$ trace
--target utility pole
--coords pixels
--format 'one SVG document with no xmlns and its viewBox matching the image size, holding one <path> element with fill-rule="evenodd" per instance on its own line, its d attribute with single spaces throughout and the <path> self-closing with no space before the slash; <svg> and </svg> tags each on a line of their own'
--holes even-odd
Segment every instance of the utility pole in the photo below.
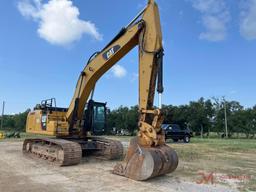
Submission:
<svg viewBox="0 0 256 192">
<path fill-rule="evenodd" d="M 1 125 L 1 131 L 3 127 L 4 116 L 5 102 L 4 100 L 3 102 L 2 108 L 2 112 Z"/>
<path fill-rule="evenodd" d="M 227 139 L 228 137 L 228 130 L 227 117 L 226 106 L 226 102 L 225 97 L 223 97 L 224 105 L 224 109 L 225 123 L 225 129 L 226 135 L 225 135 Z"/>
</svg>

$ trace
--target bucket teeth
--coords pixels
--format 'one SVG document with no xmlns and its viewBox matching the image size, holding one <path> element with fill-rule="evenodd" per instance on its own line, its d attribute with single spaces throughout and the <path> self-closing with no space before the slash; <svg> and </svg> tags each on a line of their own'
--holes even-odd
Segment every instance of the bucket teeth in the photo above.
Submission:
<svg viewBox="0 0 256 192">
<path fill-rule="evenodd" d="M 140 147 L 137 142 L 137 138 L 131 140 L 126 157 L 124 164 L 117 164 L 114 168 L 113 173 L 124 176 L 130 178 L 134 180 L 140 180 L 140 181 L 166 174 L 173 172 L 178 166 L 178 157 L 175 151 L 170 147 L 166 145 L 163 145 L 155 147 L 150 147 L 148 148 L 144 147 Z"/>
</svg>

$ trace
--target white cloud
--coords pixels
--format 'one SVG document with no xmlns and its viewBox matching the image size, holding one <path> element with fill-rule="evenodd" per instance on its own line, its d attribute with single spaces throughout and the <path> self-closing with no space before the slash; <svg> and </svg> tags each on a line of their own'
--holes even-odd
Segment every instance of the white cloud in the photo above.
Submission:
<svg viewBox="0 0 256 192">
<path fill-rule="evenodd" d="M 94 23 L 90 21 L 85 21 L 78 18 L 80 14 L 78 8 L 73 5 L 72 1 L 68 0 L 50 0 L 46 3 L 42 3 L 42 0 L 23 0 L 18 3 L 18 9 L 23 16 L 28 18 L 32 18 L 34 21 L 38 22 L 39 26 L 37 31 L 40 37 L 53 44 L 60 45 L 65 45 L 70 44 L 80 39 L 83 34 L 87 34 L 91 36 L 97 40 L 102 40 L 102 35 L 98 31 Z"/>
<path fill-rule="evenodd" d="M 200 39 L 211 41 L 215 42 L 225 40 L 227 36 L 227 25 L 230 20 L 230 14 L 228 10 L 224 1 L 222 0 L 191 0 L 192 4 L 192 6 L 202 14 L 202 18 L 201 19 L 202 23 L 206 30 L 205 32 L 200 33 L 199 38 Z"/>
<path fill-rule="evenodd" d="M 127 72 L 125 68 L 119 65 L 115 65 L 111 68 L 113 69 L 111 70 L 114 77 L 120 78 L 124 78 L 122 77 L 126 76 Z"/>
<path fill-rule="evenodd" d="M 247 0 L 245 3 L 243 9 L 242 7 L 241 15 L 240 28 L 240 32 L 243 37 L 248 40 L 256 40 L 256 0 Z"/>
</svg>

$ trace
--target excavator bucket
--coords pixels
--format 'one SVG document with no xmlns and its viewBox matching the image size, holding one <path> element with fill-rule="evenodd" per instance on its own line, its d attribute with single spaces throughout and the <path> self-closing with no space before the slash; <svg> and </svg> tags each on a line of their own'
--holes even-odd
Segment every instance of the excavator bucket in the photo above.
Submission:
<svg viewBox="0 0 256 192">
<path fill-rule="evenodd" d="M 131 140 L 124 163 L 118 164 L 114 167 L 113 173 L 127 177 L 136 180 L 141 181 L 158 176 L 170 173 L 176 169 L 178 165 L 178 157 L 175 151 L 170 147 L 166 145 L 159 146 L 155 147 L 145 148 L 147 147 L 140 147 L 138 143 L 138 137 Z"/>
</svg>

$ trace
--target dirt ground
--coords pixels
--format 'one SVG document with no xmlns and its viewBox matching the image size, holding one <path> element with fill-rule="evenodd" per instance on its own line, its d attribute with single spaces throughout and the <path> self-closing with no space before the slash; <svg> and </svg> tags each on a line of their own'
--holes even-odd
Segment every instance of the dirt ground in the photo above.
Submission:
<svg viewBox="0 0 256 192">
<path fill-rule="evenodd" d="M 41 164 L 36 163 L 34 160 L 24 157 L 21 152 L 22 142 L 18 141 L 5 141 L 0 143 L 0 191 L 6 192 L 27 191 L 25 192 L 36 191 L 62 192 L 71 191 L 121 191 L 126 192 L 130 191 L 145 192 L 152 191 L 156 192 L 161 191 L 165 192 L 170 191 L 188 191 L 195 192 L 199 191 L 206 192 L 215 191 L 232 192 L 238 190 L 222 185 L 197 184 L 195 181 L 186 181 L 177 174 L 180 168 L 179 168 L 172 174 L 155 178 L 145 182 L 138 182 L 119 176 L 112 174 L 111 171 L 117 161 L 104 161 L 91 158 L 83 158 L 82 163 L 76 166 L 64 167 L 55 167 L 51 165 Z M 123 144 L 127 147 L 127 142 Z"/>
</svg>

